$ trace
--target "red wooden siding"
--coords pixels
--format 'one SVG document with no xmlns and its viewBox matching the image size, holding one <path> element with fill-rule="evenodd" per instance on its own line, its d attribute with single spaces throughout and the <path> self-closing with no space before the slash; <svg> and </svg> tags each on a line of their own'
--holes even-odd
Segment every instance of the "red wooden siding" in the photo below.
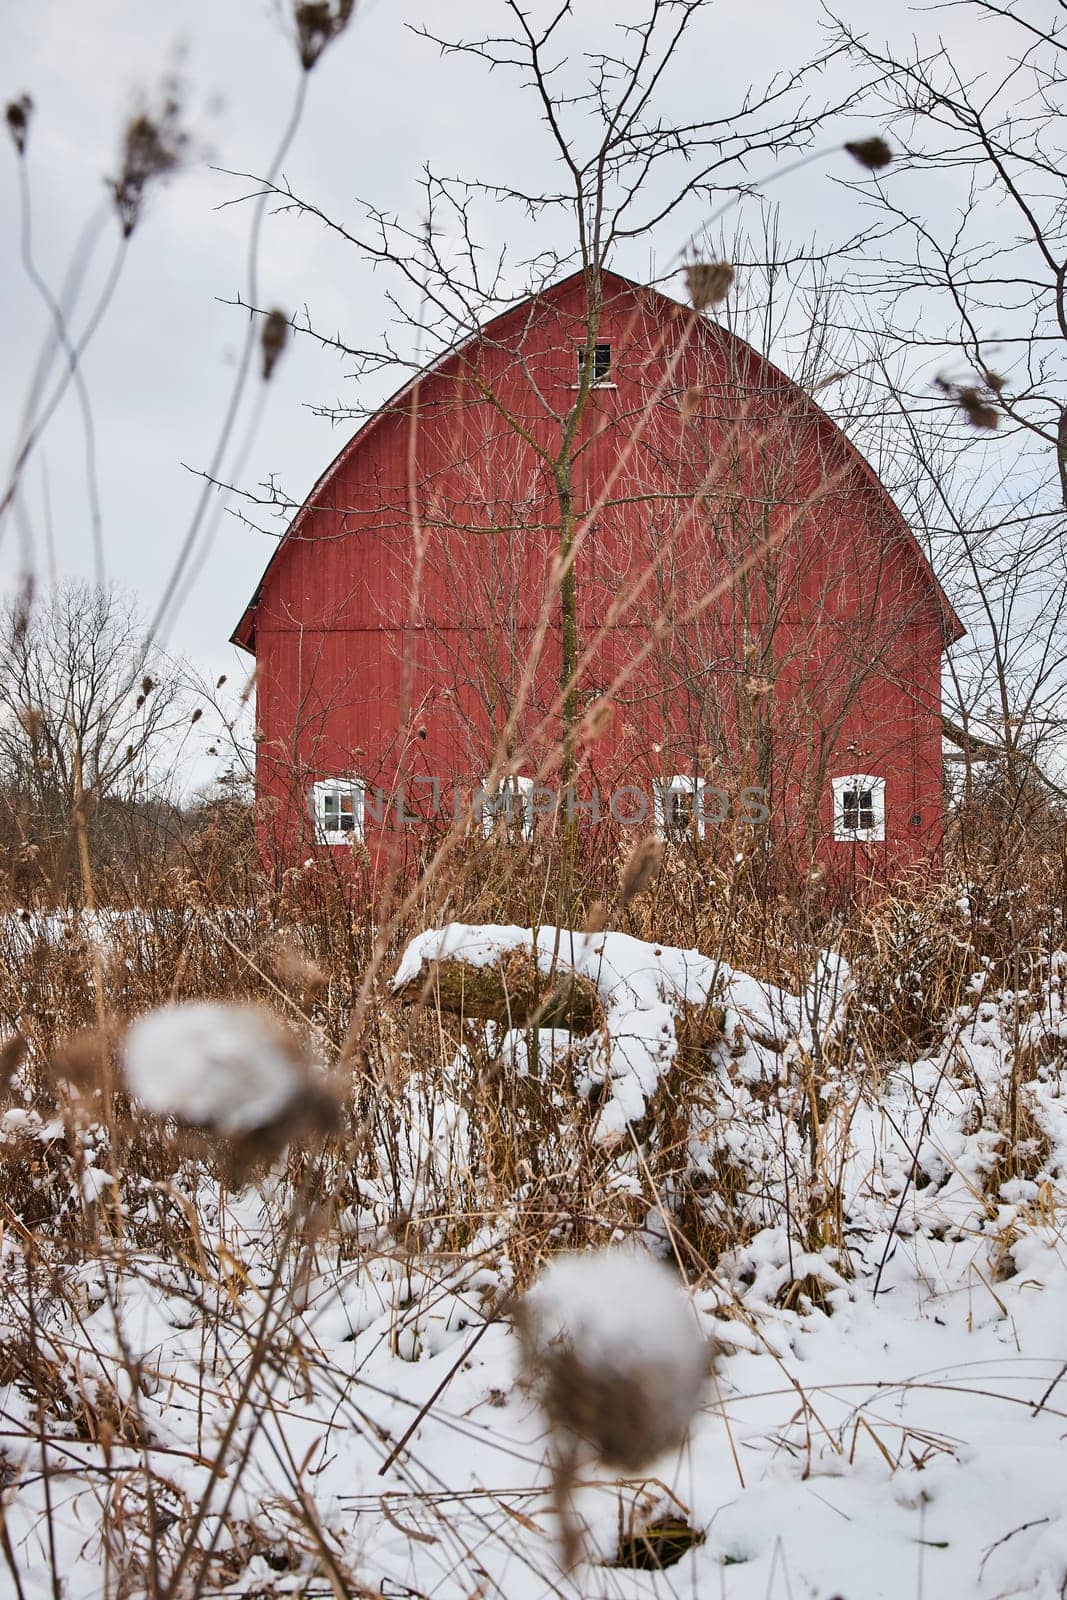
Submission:
<svg viewBox="0 0 1067 1600">
<path fill-rule="evenodd" d="M 903 866 L 936 853 L 941 829 L 940 664 L 945 641 L 961 630 L 896 508 L 862 459 L 811 400 L 733 335 L 660 295 L 609 274 L 599 340 L 613 346 L 612 386 L 595 389 L 582 433 L 574 483 L 580 528 L 576 570 L 584 706 L 611 690 L 615 713 L 581 760 L 603 789 L 695 770 L 724 785 L 766 784 L 778 831 L 838 862 L 872 848 L 832 842 L 830 777 L 857 770 L 886 778 L 886 862 Z M 316 777 L 351 775 L 388 788 L 417 774 L 477 785 L 527 680 L 513 751 L 530 774 L 551 761 L 558 736 L 559 632 L 554 570 L 557 505 L 552 479 L 534 444 L 551 448 L 571 399 L 586 328 L 586 289 L 580 274 L 503 316 L 391 403 L 345 447 L 293 523 L 235 637 L 258 656 L 259 786 L 282 836 L 304 831 L 306 789 Z"/>
</svg>

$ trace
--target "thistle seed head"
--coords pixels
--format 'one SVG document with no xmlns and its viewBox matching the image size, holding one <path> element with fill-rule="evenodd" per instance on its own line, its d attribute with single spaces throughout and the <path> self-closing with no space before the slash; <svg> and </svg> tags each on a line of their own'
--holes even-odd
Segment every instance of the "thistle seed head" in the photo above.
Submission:
<svg viewBox="0 0 1067 1600">
<path fill-rule="evenodd" d="M 971 425 L 979 430 L 992 431 L 998 428 L 1002 414 L 994 402 L 1004 386 L 1004 380 L 995 375 L 997 382 L 987 382 L 984 390 L 976 383 L 962 384 L 941 376 L 936 377 L 936 385 L 947 397 L 958 405 Z"/>
<path fill-rule="evenodd" d="M 180 164 L 187 152 L 189 137 L 182 125 L 182 108 L 176 91 L 172 88 L 166 93 L 158 111 L 140 111 L 127 124 L 123 139 L 121 168 L 118 177 L 110 182 L 124 237 L 130 237 L 142 216 L 145 197 L 152 184 L 172 173 Z"/>
<path fill-rule="evenodd" d="M 6 109 L 6 117 L 7 125 L 17 152 L 21 156 L 25 153 L 30 121 L 33 109 L 33 101 L 27 93 L 8 103 Z"/>
<path fill-rule="evenodd" d="M 311 71 L 324 51 L 347 27 L 355 7 L 355 0 L 303 0 L 295 6 L 294 15 L 300 59 L 305 71 Z"/>
<path fill-rule="evenodd" d="M 689 265 L 686 269 L 686 284 L 692 305 L 699 311 L 720 303 L 725 299 L 734 281 L 735 273 L 733 266 L 725 262 L 700 262 Z"/>
<path fill-rule="evenodd" d="M 893 161 L 893 153 L 887 141 L 882 136 L 875 136 L 863 140 L 846 142 L 844 148 L 860 165 L 873 172 L 881 171 Z"/>
<path fill-rule="evenodd" d="M 558 1440 L 580 1443 L 608 1468 L 628 1473 L 642 1472 L 664 1452 L 681 1446 L 699 1401 L 709 1364 L 709 1347 L 675 1275 L 652 1258 L 620 1249 L 558 1256 L 516 1308 L 514 1318 L 521 1348 L 523 1379 L 535 1394 Z"/>
<path fill-rule="evenodd" d="M 999 426 L 1000 412 L 972 386 L 967 386 L 960 389 L 957 397 L 960 405 L 969 422 L 976 428 L 982 430 L 995 430 Z"/>
<path fill-rule="evenodd" d="M 284 350 L 289 334 L 289 324 L 284 312 L 276 308 L 270 311 L 263 324 L 261 338 L 262 374 L 264 381 L 269 381 L 279 358 Z"/>
<path fill-rule="evenodd" d="M 664 840 L 657 835 L 651 834 L 638 841 L 629 855 L 622 872 L 620 882 L 620 904 L 624 909 L 644 890 L 660 870 L 664 854 Z"/>
</svg>

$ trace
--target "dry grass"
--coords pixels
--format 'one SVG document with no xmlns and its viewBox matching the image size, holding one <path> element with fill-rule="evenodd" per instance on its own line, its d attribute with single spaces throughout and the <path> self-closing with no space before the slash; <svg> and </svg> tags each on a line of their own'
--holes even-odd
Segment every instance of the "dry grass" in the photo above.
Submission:
<svg viewBox="0 0 1067 1600">
<path fill-rule="evenodd" d="M 0 920 L 0 1029 L 12 1044 L 0 1165 L 0 1210 L 5 1238 L 0 1379 L 25 1401 L 31 1434 L 6 1448 L 4 1472 L 17 1475 L 19 1451 L 43 1452 L 45 1475 L 62 1473 L 58 1452 L 88 1443 L 131 1464 L 109 1482 L 100 1511 L 114 1594 L 201 1595 L 254 1573 L 319 1572 L 338 1594 L 365 1594 L 294 1470 L 290 1504 L 272 1511 L 269 1531 L 236 1511 L 233 1483 L 201 1464 L 198 1490 L 144 1465 L 163 1447 L 141 1403 L 159 1381 L 138 1359 L 106 1360 L 100 1351 L 102 1317 L 121 1347 L 122 1299 L 132 1279 L 181 1300 L 206 1349 L 202 1389 L 180 1403 L 234 1422 L 203 1454 L 235 1469 L 270 1409 L 266 1374 L 281 1366 L 315 1389 L 329 1380 L 299 1318 L 323 1267 L 407 1282 L 390 1319 L 394 1353 L 417 1357 L 425 1318 L 442 1293 L 464 1296 L 473 1319 L 494 1317 L 554 1253 L 652 1233 L 691 1284 L 707 1285 L 765 1229 L 780 1227 L 797 1262 L 775 1294 L 782 1308 L 832 1310 L 833 1286 L 851 1275 L 851 1246 L 843 1174 L 852 1117 L 892 1062 L 914 1059 L 933 1047 L 947 1016 L 979 1016 L 975 977 L 1016 997 L 1000 1022 L 1015 1041 L 1012 1074 L 996 1091 L 970 1081 L 973 1127 L 989 1137 L 988 1214 L 993 1220 L 1002 1183 L 1043 1178 L 1050 1144 L 1034 1114 L 1034 1084 L 1058 1069 L 1064 1044 L 1041 1016 L 1062 923 L 1062 858 L 1036 849 L 1027 864 L 960 884 L 951 860 L 942 886 L 922 896 L 899 894 L 842 912 L 804 890 L 772 896 L 741 868 L 733 880 L 687 851 L 643 849 L 603 863 L 576 895 L 580 914 L 800 987 L 828 944 L 848 957 L 856 984 L 842 1027 L 817 1051 L 778 1040 L 755 1078 L 713 1003 L 682 1018 L 677 1062 L 622 1152 L 599 1147 L 567 1053 L 540 1048 L 519 1068 L 501 1027 L 388 1003 L 383 979 L 430 907 L 417 904 L 395 928 L 373 995 L 353 1033 L 352 1011 L 378 932 L 340 881 L 214 904 L 197 881 L 164 875 L 123 911 L 8 914 Z M 228 1141 L 144 1116 L 122 1092 L 118 1057 L 127 1020 L 165 1002 L 207 996 L 259 1002 L 279 1015 L 321 1071 L 341 1074 L 340 1126 L 304 1134 L 256 1190 L 241 1190 L 248 1168 Z M 531 904 L 551 905 L 558 862 L 547 846 L 482 849 L 456 866 L 448 915 L 476 920 L 529 920 Z M 991 1236 L 990 1282 L 1010 1271 L 1016 1225 Z M 254 1194 L 259 1222 L 255 1251 L 240 1219 Z M 243 1366 L 222 1354 L 240 1341 Z M 600 1391 L 582 1381 L 583 1408 Z"/>
</svg>

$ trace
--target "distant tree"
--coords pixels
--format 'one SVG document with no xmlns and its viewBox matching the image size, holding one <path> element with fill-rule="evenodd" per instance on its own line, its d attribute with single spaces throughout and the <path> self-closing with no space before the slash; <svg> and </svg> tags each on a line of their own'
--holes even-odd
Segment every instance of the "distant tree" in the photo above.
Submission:
<svg viewBox="0 0 1067 1600">
<path fill-rule="evenodd" d="M 173 754 L 175 736 L 190 720 L 179 669 L 146 643 L 144 626 L 132 601 L 117 590 L 72 582 L 61 585 L 43 602 L 34 604 L 23 598 L 10 602 L 0 616 L 0 839 L 11 882 L 30 883 L 59 896 L 84 874 L 85 863 L 113 858 L 131 816 L 158 823 L 159 799 L 163 789 L 164 760 Z"/>
<path fill-rule="evenodd" d="M 197 793 L 183 809 L 176 861 L 184 869 L 192 873 L 202 892 L 215 901 L 247 901 L 252 886 L 262 868 L 255 835 L 255 793 L 253 780 L 234 760 L 213 783 Z"/>
<path fill-rule="evenodd" d="M 948 44 L 923 49 L 910 32 L 885 39 L 842 18 L 831 21 L 830 40 L 872 85 L 866 102 L 891 130 L 897 156 L 884 180 L 863 195 L 874 225 L 856 248 L 849 310 L 866 305 L 865 323 L 898 352 L 889 402 L 905 419 L 898 437 L 916 487 L 905 505 L 914 526 L 933 541 L 972 642 L 955 656 L 951 690 L 958 724 L 1001 748 L 1004 779 L 1014 791 L 1037 760 L 1061 779 L 1067 652 L 1067 41 L 1062 11 L 1027 0 L 955 0 L 951 7 L 983 42 L 983 68 L 965 73 Z"/>
</svg>

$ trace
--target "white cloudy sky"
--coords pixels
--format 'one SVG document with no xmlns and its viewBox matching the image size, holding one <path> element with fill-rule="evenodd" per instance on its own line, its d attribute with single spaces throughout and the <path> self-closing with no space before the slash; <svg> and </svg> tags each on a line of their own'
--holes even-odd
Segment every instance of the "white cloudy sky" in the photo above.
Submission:
<svg viewBox="0 0 1067 1600">
<path fill-rule="evenodd" d="M 28 158 L 35 258 L 47 281 L 58 290 L 87 221 L 106 198 L 104 177 L 115 170 L 122 122 L 170 68 L 180 71 L 197 150 L 184 171 L 155 195 L 128 252 L 115 298 L 84 362 L 95 428 L 107 575 L 136 593 L 147 613 L 157 603 L 190 520 L 199 485 L 189 469 L 206 466 L 218 435 L 244 327 L 239 313 L 219 302 L 244 289 L 249 206 L 221 206 L 248 188 L 211 167 L 263 172 L 285 122 L 299 75 L 283 0 L 5 0 L 0 90 L 6 100 L 28 91 L 36 102 Z M 361 0 L 354 23 L 313 72 L 307 110 L 284 168 L 293 188 L 342 221 L 354 218 L 359 196 L 418 223 L 421 166 L 500 179 L 544 170 L 548 154 L 531 99 L 504 77 L 440 54 L 409 32 L 410 22 L 461 35 L 493 30 L 503 20 L 500 0 Z M 733 108 L 748 85 L 801 63 L 819 46 L 818 0 L 720 0 L 703 16 L 665 85 L 662 109 L 684 121 Z M 316 323 L 357 343 L 375 343 L 390 316 L 385 280 L 307 221 L 271 218 L 261 254 L 262 299 L 289 309 L 308 304 Z M 70 395 L 26 470 L 18 522 L 4 529 L 0 573 L 10 586 L 28 559 L 46 580 L 51 542 L 59 576 L 93 573 L 83 429 Z M 273 382 L 241 477 L 250 487 L 272 474 L 289 494 L 302 495 L 344 440 L 309 407 L 357 398 L 343 360 L 305 344 L 289 350 Z M 233 667 L 228 638 L 272 549 L 271 541 L 224 514 L 167 641 L 212 672 Z M 16 158 L 0 150 L 0 200 L 7 223 L 0 235 L 6 353 L 1 422 L 13 441 L 49 320 L 19 260 Z M 945 36 L 965 73 L 996 58 L 996 35 L 950 9 L 932 16 L 883 0 L 840 0 L 839 13 L 878 36 Z M 840 159 L 829 157 L 782 191 L 784 233 L 830 240 L 853 223 L 856 199 L 833 181 Z M 610 43 L 612 26 L 637 0 L 576 0 L 570 71 L 580 77 L 582 44 Z M 639 278 L 675 255 L 684 230 L 674 221 L 616 263 Z M 118 233 L 110 222 L 100 237 L 73 319 L 75 327 L 114 259 Z M 826 144 L 868 129 L 862 106 L 827 130 Z M 485 216 L 489 247 L 506 243 L 508 223 L 495 209 Z M 253 384 L 236 436 L 243 439 L 259 387 Z"/>
</svg>

